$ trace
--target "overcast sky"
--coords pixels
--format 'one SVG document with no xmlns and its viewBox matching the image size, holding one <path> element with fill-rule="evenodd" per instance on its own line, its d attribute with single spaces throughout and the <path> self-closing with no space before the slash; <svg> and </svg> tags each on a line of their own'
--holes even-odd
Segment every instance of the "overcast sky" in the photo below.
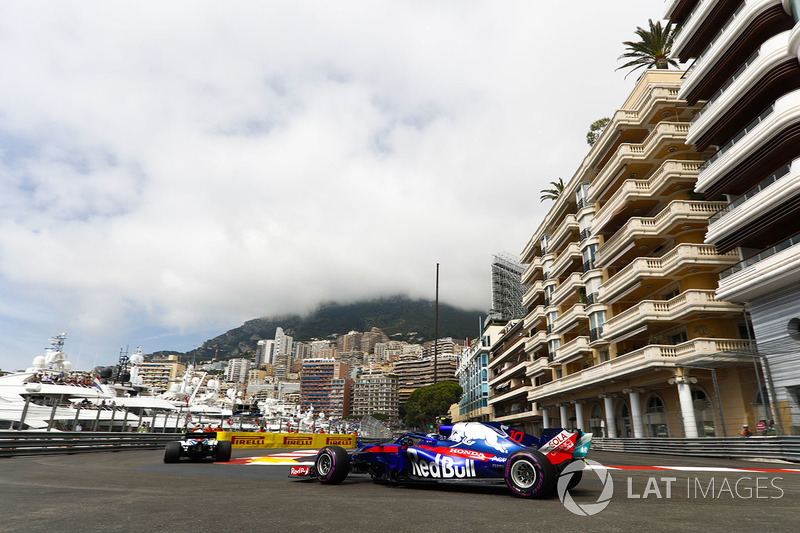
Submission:
<svg viewBox="0 0 800 533">
<path fill-rule="evenodd" d="M 481 0 L 152 2 L 32 1 L 0 3 L 0 369 L 26 368 L 54 334 L 67 330 L 67 353 L 79 369 L 115 362 L 121 348 L 187 350 L 253 317 L 307 312 L 324 300 L 344 301 L 396 294 L 434 299 L 436 262 L 440 263 L 440 300 L 472 310 L 490 308 L 490 260 L 496 251 L 519 255 L 549 206 L 539 202 L 539 191 L 557 178 L 570 178 L 589 148 L 584 138 L 590 123 L 619 109 L 637 78 L 615 70 L 624 40 L 635 39 L 634 29 L 664 15 L 664 0 L 486 1 Z"/>
</svg>

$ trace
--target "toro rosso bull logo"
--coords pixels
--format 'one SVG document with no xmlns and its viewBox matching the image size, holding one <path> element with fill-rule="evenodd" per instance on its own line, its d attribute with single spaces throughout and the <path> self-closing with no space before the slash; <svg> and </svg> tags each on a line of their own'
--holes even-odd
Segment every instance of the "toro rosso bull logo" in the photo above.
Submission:
<svg viewBox="0 0 800 533">
<path fill-rule="evenodd" d="M 458 457 L 453 457 L 437 453 L 432 459 L 419 454 L 417 450 L 410 448 L 408 454 L 412 468 L 412 474 L 421 477 L 437 479 L 467 478 L 476 477 L 475 466 L 475 461 L 472 459 L 465 459 Z"/>
<path fill-rule="evenodd" d="M 493 448 L 504 454 L 508 453 L 508 449 L 500 439 L 503 438 L 508 438 L 508 435 L 500 433 L 493 428 L 479 423 L 471 423 L 458 423 L 454 425 L 451 434 L 447 439 L 467 446 L 472 446 L 477 441 L 483 441 L 486 446 Z"/>
</svg>

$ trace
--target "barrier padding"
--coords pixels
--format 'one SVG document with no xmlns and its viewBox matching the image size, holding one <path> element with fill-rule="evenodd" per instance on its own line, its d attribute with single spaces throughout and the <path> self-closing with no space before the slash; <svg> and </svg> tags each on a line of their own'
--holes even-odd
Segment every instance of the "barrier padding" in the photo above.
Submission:
<svg viewBox="0 0 800 533">
<path fill-rule="evenodd" d="M 295 433 L 268 433 L 246 432 L 217 432 L 217 440 L 230 440 L 233 448 L 307 448 L 312 449 L 330 445 L 335 445 L 347 448 L 356 448 L 355 435 L 349 435 Z"/>
</svg>

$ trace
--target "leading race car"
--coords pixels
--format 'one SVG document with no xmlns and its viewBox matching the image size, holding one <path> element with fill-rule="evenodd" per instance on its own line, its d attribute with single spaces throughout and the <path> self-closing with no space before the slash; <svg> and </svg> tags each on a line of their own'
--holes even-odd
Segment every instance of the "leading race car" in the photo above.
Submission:
<svg viewBox="0 0 800 533">
<path fill-rule="evenodd" d="M 209 432 L 189 432 L 185 433 L 182 441 L 171 441 L 166 444 L 164 454 L 164 463 L 175 463 L 179 461 L 181 457 L 187 457 L 191 460 L 210 458 L 217 462 L 226 462 L 230 461 L 232 450 L 232 443 L 229 441 L 223 441 L 217 440 L 217 433 L 213 431 Z"/>
<path fill-rule="evenodd" d="M 579 431 L 573 432 L 559 428 L 544 429 L 540 438 L 495 422 L 467 422 L 446 426 L 439 426 L 439 435 L 425 435 L 417 433 L 406 433 L 390 444 L 362 446 L 351 454 L 339 446 L 326 446 L 317 453 L 313 466 L 299 466 L 290 468 L 290 477 L 314 479 L 326 484 L 339 484 L 351 473 L 368 473 L 375 481 L 392 483 L 420 481 L 435 482 L 466 482 L 485 481 L 504 482 L 515 496 L 538 499 L 555 493 L 557 478 L 567 466 L 577 461 L 582 466 L 589 449 L 592 435 Z M 566 475 L 571 475 L 566 488 L 571 489 L 579 483 L 582 473 L 576 466 Z"/>
</svg>

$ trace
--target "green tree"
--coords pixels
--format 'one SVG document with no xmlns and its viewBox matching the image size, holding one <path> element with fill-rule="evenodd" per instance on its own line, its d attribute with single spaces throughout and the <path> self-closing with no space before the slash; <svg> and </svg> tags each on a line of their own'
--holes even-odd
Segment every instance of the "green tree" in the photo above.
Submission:
<svg viewBox="0 0 800 533">
<path fill-rule="evenodd" d="M 554 187 L 551 189 L 544 189 L 539 192 L 541 192 L 540 201 L 549 200 L 557 200 L 563 191 L 564 187 L 563 179 L 558 177 L 558 181 L 553 181 L 549 183 Z"/>
<path fill-rule="evenodd" d="M 660 21 L 654 24 L 651 18 L 649 22 L 650 31 L 638 26 L 635 33 L 641 38 L 638 42 L 630 41 L 624 41 L 627 51 L 617 59 L 627 58 L 632 60 L 617 68 L 616 70 L 632 67 L 628 75 L 642 67 L 662 69 L 668 69 L 670 65 L 678 67 L 678 63 L 669 57 L 676 31 L 671 22 L 667 23 L 666 27 L 662 27 Z"/>
<path fill-rule="evenodd" d="M 409 427 L 425 428 L 433 421 L 435 417 L 447 414 L 451 405 L 459 401 L 463 392 L 462 387 L 455 381 L 443 381 L 433 385 L 417 389 L 413 391 L 404 405 L 401 414 L 404 424 Z"/>
<path fill-rule="evenodd" d="M 590 126 L 589 130 L 586 135 L 587 142 L 590 146 L 594 145 L 610 121 L 610 118 L 604 117 L 593 122 Z"/>
</svg>

